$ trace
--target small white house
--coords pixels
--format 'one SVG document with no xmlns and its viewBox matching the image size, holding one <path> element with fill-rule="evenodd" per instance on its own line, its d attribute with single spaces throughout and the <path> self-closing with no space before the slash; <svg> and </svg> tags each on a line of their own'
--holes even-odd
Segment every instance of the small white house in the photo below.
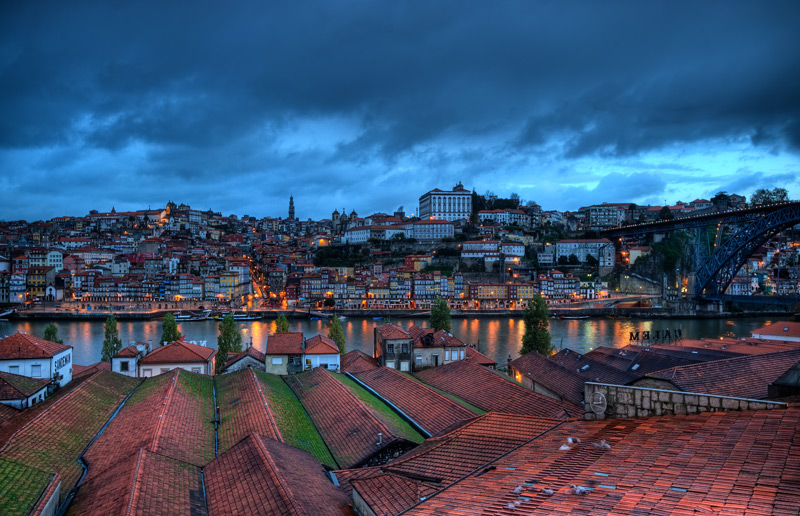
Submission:
<svg viewBox="0 0 800 516">
<path fill-rule="evenodd" d="M 62 387 L 72 380 L 72 346 L 56 343 L 23 333 L 18 332 L 10 336 L 0 340 L 0 371 L 32 378 L 48 379 L 53 381 Z"/>
<path fill-rule="evenodd" d="M 0 403 L 19 409 L 24 409 L 41 402 L 46 398 L 50 381 L 46 379 L 36 379 L 4 372 L 0 372 Z"/>
<path fill-rule="evenodd" d="M 137 377 L 139 369 L 138 367 L 140 359 L 146 355 L 150 348 L 150 343 L 146 344 L 142 342 L 136 342 L 121 350 L 111 358 L 112 371 L 119 374 L 132 377 Z"/>
<path fill-rule="evenodd" d="M 304 360 L 304 365 L 305 369 L 311 369 L 317 367 L 323 367 L 333 370 L 340 370 L 340 355 L 338 347 L 335 341 L 326 336 L 319 335 L 310 338 L 305 341 Z"/>
<path fill-rule="evenodd" d="M 196 373 L 214 376 L 215 372 L 215 357 L 218 351 L 207 347 L 179 340 L 157 348 L 140 358 L 138 362 L 138 377 L 152 377 L 179 368 Z"/>
</svg>

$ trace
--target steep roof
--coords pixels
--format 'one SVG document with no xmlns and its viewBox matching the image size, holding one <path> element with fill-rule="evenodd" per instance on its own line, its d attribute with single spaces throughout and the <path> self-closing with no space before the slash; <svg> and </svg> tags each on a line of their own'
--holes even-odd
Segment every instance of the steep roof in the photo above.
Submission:
<svg viewBox="0 0 800 516">
<path fill-rule="evenodd" d="M 768 398 L 768 385 L 779 378 L 800 361 L 800 349 L 791 350 L 760 355 L 752 355 L 676 367 L 656 372 L 648 376 L 668 381 L 683 391 L 737 397 L 760 399 Z"/>
<path fill-rule="evenodd" d="M 771 339 L 785 337 L 800 338 L 800 322 L 782 321 L 777 321 L 777 322 L 770 324 L 752 331 L 751 334 L 754 336 L 766 336 L 766 338 Z"/>
<path fill-rule="evenodd" d="M 427 384 L 450 393 L 483 410 L 543 417 L 561 417 L 565 413 L 574 416 L 582 413 L 582 409 L 571 403 L 561 402 L 536 393 L 502 377 L 497 373 L 466 361 L 457 361 L 438 367 L 431 368 L 415 373 L 417 377 Z"/>
<path fill-rule="evenodd" d="M 205 482 L 210 512 L 218 514 L 276 514 L 299 515 L 336 515 L 349 514 L 349 501 L 344 493 L 336 488 L 326 477 L 324 468 L 311 454 L 257 434 L 253 434 L 245 438 L 205 467 Z M 244 474 L 247 480 L 243 481 Z"/>
<path fill-rule="evenodd" d="M 278 333 L 268 336 L 266 347 L 265 355 L 278 355 L 299 354 L 303 354 L 303 342 L 304 340 L 302 332 L 288 332 L 286 333 Z"/>
<path fill-rule="evenodd" d="M 283 440 L 278 430 L 268 399 L 263 393 L 254 371 L 247 369 L 216 377 L 216 396 L 220 411 L 219 438 L 219 448 L 220 452 L 227 450 L 248 435 L 256 433 L 275 440 Z"/>
<path fill-rule="evenodd" d="M 43 389 L 51 382 L 47 379 L 32 378 L 5 372 L 0 372 L 0 400 L 17 400 L 29 397 Z"/>
<path fill-rule="evenodd" d="M 561 397 L 577 405 L 583 401 L 584 384 L 586 380 L 572 370 L 567 369 L 556 362 L 536 352 L 530 352 L 511 362 L 511 366 L 522 375 L 539 384 Z"/>
<path fill-rule="evenodd" d="M 301 402 L 339 465 L 345 468 L 353 467 L 360 464 L 388 445 L 398 439 L 384 423 L 362 402 L 324 368 L 315 368 L 310 371 L 288 377 L 286 382 Z M 382 447 L 377 447 L 378 433 L 382 433 Z"/>
<path fill-rule="evenodd" d="M 467 346 L 466 351 L 466 360 L 474 364 L 480 365 L 486 367 L 494 367 L 498 363 L 470 346 Z"/>
<path fill-rule="evenodd" d="M 306 340 L 305 354 L 339 354 L 339 348 L 335 341 L 328 337 L 323 335 L 317 335 Z"/>
<path fill-rule="evenodd" d="M 596 381 L 615 384 L 624 384 L 637 378 L 642 375 L 620 370 L 588 357 L 582 354 L 569 349 L 564 349 L 549 358 L 549 359 L 567 369 L 573 371 L 587 381 Z"/>
<path fill-rule="evenodd" d="M 438 488 L 430 484 L 394 474 L 380 474 L 375 476 L 353 481 L 352 486 L 370 507 L 375 514 L 397 514 L 435 492 Z"/>
<path fill-rule="evenodd" d="M 341 371 L 353 374 L 377 368 L 377 364 L 374 358 L 359 350 L 353 350 L 342 356 L 340 360 L 340 365 Z"/>
<path fill-rule="evenodd" d="M 73 347 L 49 341 L 27 334 L 18 332 L 0 340 L 0 360 L 23 359 L 51 358 L 57 354 Z"/>
<path fill-rule="evenodd" d="M 405 514 L 428 515 L 448 513 L 464 515 L 493 514 L 758 514 L 795 514 L 800 504 L 800 492 L 797 488 L 800 447 L 796 429 L 800 422 L 800 407 L 793 406 L 786 410 L 708 412 L 694 415 L 565 422 L 492 463 L 490 467 L 473 472 L 462 480 L 429 497 Z M 582 440 L 570 450 L 559 450 L 569 436 Z M 584 496 L 570 493 L 570 484 L 586 488 Z M 609 451 L 594 447 L 602 438 L 611 446 Z M 542 494 L 544 489 L 553 490 L 553 495 Z"/>
<path fill-rule="evenodd" d="M 157 348 L 140 359 L 140 364 L 192 363 L 202 362 L 204 363 L 209 361 L 216 355 L 217 350 L 179 340 Z"/>
<path fill-rule="evenodd" d="M 475 414 L 450 399 L 427 386 L 391 368 L 382 367 L 377 369 L 359 373 L 355 375 L 358 379 L 396 406 L 421 426 L 431 435 L 435 435 L 451 425 L 463 420 L 473 418 Z"/>
<path fill-rule="evenodd" d="M 262 364 L 265 362 L 265 354 L 256 349 L 252 345 L 243 352 L 237 352 L 229 353 L 228 358 L 223 368 L 223 370 L 228 368 L 232 365 L 247 357 L 251 358 Z"/>
<path fill-rule="evenodd" d="M 385 339 L 410 339 L 411 335 L 407 331 L 400 327 L 394 324 L 389 323 L 378 327 L 377 326 L 376 331 Z"/>
<path fill-rule="evenodd" d="M 139 355 L 139 351 L 136 345 L 131 345 L 124 348 L 117 353 L 113 358 L 134 358 Z"/>
</svg>

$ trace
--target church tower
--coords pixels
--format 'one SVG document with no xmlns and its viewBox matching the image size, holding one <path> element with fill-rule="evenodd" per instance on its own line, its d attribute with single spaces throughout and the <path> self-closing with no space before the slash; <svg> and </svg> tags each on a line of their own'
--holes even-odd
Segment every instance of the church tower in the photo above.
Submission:
<svg viewBox="0 0 800 516">
<path fill-rule="evenodd" d="M 290 220 L 295 220 L 295 209 L 293 201 L 293 196 L 290 195 L 288 218 Z"/>
</svg>

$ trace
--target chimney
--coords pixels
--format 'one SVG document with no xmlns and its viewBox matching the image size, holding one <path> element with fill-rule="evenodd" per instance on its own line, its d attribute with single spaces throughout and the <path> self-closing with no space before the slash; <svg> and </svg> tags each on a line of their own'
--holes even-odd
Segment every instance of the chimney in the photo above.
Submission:
<svg viewBox="0 0 800 516">
<path fill-rule="evenodd" d="M 508 354 L 507 361 L 507 370 L 510 374 L 512 359 L 510 354 Z"/>
</svg>

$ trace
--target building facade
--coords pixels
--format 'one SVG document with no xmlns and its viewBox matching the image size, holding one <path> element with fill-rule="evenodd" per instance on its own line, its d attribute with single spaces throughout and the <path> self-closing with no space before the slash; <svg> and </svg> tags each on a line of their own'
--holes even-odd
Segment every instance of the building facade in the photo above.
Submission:
<svg viewBox="0 0 800 516">
<path fill-rule="evenodd" d="M 451 191 L 444 191 L 439 189 L 435 189 L 424 194 L 419 200 L 419 215 L 421 219 L 437 219 L 450 221 L 465 220 L 469 219 L 472 212 L 472 194 L 464 188 L 460 181 Z"/>
</svg>

